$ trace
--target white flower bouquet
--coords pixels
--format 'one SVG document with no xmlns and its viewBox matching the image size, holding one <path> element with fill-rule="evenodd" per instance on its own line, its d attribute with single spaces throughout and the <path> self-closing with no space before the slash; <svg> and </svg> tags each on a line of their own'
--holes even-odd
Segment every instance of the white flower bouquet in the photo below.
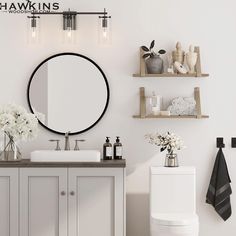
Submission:
<svg viewBox="0 0 236 236">
<path fill-rule="evenodd" d="M 164 134 L 155 133 L 153 134 L 147 134 L 146 133 L 145 138 L 148 139 L 149 143 L 160 147 L 160 151 L 162 152 L 166 150 L 167 150 L 168 154 L 172 154 L 176 151 L 181 150 L 184 148 L 183 142 L 180 137 L 173 133 L 168 132 Z"/>
<path fill-rule="evenodd" d="M 34 114 L 28 113 L 23 107 L 15 105 L 16 104 L 9 104 L 4 106 L 0 107 L 0 131 L 5 134 L 9 138 L 9 142 L 8 143 L 5 147 L 3 151 L 0 155 L 5 154 L 12 155 L 13 152 L 15 156 L 16 149 L 17 149 L 17 153 L 20 155 L 19 149 L 18 148 L 14 142 L 22 140 L 26 141 L 34 139 L 37 136 L 38 132 L 38 121 Z"/>
<path fill-rule="evenodd" d="M 16 104 L 9 104 L 0 108 L 0 130 L 9 136 L 10 136 L 16 141 L 20 140 L 24 140 L 25 141 L 30 140 L 36 137 L 38 133 L 38 121 L 34 114 L 28 113 L 27 112 L 23 107 L 15 105 Z"/>
</svg>

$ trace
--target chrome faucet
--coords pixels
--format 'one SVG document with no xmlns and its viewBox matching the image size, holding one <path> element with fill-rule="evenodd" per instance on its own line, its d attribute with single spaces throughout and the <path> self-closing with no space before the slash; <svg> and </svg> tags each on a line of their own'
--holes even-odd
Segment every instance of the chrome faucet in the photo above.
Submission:
<svg viewBox="0 0 236 236">
<path fill-rule="evenodd" d="M 64 150 L 70 150 L 70 144 L 69 137 L 70 131 L 69 131 L 65 133 L 65 146 Z"/>
</svg>

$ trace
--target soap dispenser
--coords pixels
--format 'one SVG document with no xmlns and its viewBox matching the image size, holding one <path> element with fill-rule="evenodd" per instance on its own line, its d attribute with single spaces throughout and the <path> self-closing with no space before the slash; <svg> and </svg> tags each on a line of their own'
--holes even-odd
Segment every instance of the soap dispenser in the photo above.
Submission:
<svg viewBox="0 0 236 236">
<path fill-rule="evenodd" d="M 112 143 L 111 145 L 109 138 L 111 137 L 106 137 L 106 141 L 103 146 L 103 159 L 106 160 L 111 160 L 112 158 Z"/>
<path fill-rule="evenodd" d="M 116 138 L 116 143 L 115 141 L 113 148 L 114 146 L 114 159 L 118 160 L 116 159 L 122 159 L 122 144 L 120 142 L 120 138 L 118 135 Z"/>
</svg>

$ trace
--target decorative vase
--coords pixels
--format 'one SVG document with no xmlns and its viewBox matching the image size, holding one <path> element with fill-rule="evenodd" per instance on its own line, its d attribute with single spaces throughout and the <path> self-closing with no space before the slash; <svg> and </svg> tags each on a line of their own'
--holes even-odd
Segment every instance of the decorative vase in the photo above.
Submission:
<svg viewBox="0 0 236 236">
<path fill-rule="evenodd" d="M 163 73 L 163 62 L 162 58 L 158 55 L 153 55 L 155 56 L 149 57 L 150 58 L 146 59 L 146 63 L 147 73 L 150 74 L 159 74 Z"/>
<path fill-rule="evenodd" d="M 194 53 L 194 46 L 191 45 L 189 48 L 189 52 L 186 55 L 186 61 L 189 68 L 189 73 L 191 74 L 195 73 L 195 66 L 197 62 L 198 55 L 195 51 Z"/>
<path fill-rule="evenodd" d="M 167 155 L 166 153 L 165 163 L 165 167 L 177 167 L 179 166 L 178 161 L 178 159 L 177 154 L 169 153 Z"/>
<path fill-rule="evenodd" d="M 21 153 L 13 137 L 11 136 L 5 135 L 4 142 L 4 147 L 2 151 L 1 149 L 0 156 L 0 160 L 3 161 L 20 161 L 21 159 Z"/>
</svg>

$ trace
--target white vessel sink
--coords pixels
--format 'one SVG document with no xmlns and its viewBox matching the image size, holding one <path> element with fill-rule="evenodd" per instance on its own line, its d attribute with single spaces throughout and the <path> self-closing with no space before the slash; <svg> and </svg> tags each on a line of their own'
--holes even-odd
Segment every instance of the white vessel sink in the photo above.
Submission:
<svg viewBox="0 0 236 236">
<path fill-rule="evenodd" d="M 37 150 L 39 151 L 35 151 L 31 152 L 31 161 L 34 162 L 100 162 L 101 156 L 100 152 L 96 150 L 83 150 L 73 151 L 75 150 L 68 151 L 64 151 L 44 150 Z"/>
</svg>

